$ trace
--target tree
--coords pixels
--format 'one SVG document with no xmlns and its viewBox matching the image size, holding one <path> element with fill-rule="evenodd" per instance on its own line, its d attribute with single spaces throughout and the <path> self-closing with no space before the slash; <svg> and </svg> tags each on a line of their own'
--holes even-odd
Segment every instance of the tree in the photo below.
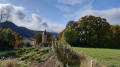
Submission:
<svg viewBox="0 0 120 67">
<path fill-rule="evenodd" d="M 82 17 L 80 20 L 76 21 L 69 21 L 68 24 L 67 24 L 65 29 L 61 32 L 60 31 L 59 38 L 59 39 L 63 39 L 69 43 L 70 44 L 74 46 L 90 47 L 97 47 L 112 48 L 120 48 L 120 26 L 118 25 L 110 25 L 105 18 L 98 17 L 90 15 L 89 15 Z M 77 34 L 76 32 L 77 30 Z"/>
<path fill-rule="evenodd" d="M 66 29 L 62 30 L 59 34 L 59 39 L 61 40 L 63 37 L 63 33 L 65 30 Z"/>
<path fill-rule="evenodd" d="M 15 44 L 15 38 L 13 32 L 9 29 L 1 29 L 0 36 L 0 50 L 6 50 L 13 49 Z"/>
<path fill-rule="evenodd" d="M 79 38 L 78 31 L 74 29 L 68 28 L 64 31 L 63 35 L 63 39 L 68 43 L 73 46 L 79 46 L 77 44 L 79 40 Z"/>
<path fill-rule="evenodd" d="M 0 13 L 0 22 L 4 22 L 8 21 L 11 16 L 10 15 L 8 11 L 7 11 L 3 8 L 1 8 Z"/>
<path fill-rule="evenodd" d="M 51 37 L 52 35 L 51 34 L 47 32 L 47 38 Z"/>
<path fill-rule="evenodd" d="M 117 48 L 120 48 L 120 26 L 118 25 L 111 25 L 111 27 L 112 35 L 110 40 L 111 44 L 110 43 L 109 47 Z"/>
<path fill-rule="evenodd" d="M 108 42 L 104 43 L 104 38 L 105 40 L 108 36 L 108 34 L 110 30 L 110 25 L 107 21 L 106 19 L 100 17 L 96 17 L 91 15 L 87 15 L 89 16 L 82 17 L 81 20 L 77 21 L 80 23 L 80 37 L 83 38 L 81 39 L 85 41 L 88 46 L 94 46 L 101 47 L 105 47 L 105 46 L 107 43 Z"/>
<path fill-rule="evenodd" d="M 74 22 L 75 21 L 69 21 L 66 26 L 66 28 L 71 27 L 73 26 Z"/>
<path fill-rule="evenodd" d="M 38 33 L 35 35 L 36 41 L 36 43 L 39 44 L 42 42 L 42 34 Z"/>
<path fill-rule="evenodd" d="M 23 40 L 23 37 L 19 36 L 18 33 L 14 32 L 13 34 L 15 38 L 15 45 L 13 46 L 18 47 L 20 47 L 18 46 L 24 45 L 24 43 L 23 45 L 21 40 Z"/>
</svg>

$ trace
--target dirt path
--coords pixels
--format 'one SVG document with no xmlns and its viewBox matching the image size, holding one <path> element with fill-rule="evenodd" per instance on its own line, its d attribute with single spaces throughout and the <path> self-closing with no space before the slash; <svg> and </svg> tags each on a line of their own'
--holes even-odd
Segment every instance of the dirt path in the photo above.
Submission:
<svg viewBox="0 0 120 67">
<path fill-rule="evenodd" d="M 56 65 L 57 60 L 54 58 L 52 58 L 51 56 L 49 57 L 44 61 L 40 63 L 39 63 L 37 67 L 55 67 Z"/>
</svg>

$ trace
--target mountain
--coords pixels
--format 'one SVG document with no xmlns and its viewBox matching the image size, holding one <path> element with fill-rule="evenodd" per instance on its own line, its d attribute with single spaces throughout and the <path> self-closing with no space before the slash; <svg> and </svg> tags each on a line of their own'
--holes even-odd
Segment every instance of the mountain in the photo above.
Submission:
<svg viewBox="0 0 120 67">
<path fill-rule="evenodd" d="M 17 33 L 21 36 L 26 37 L 33 37 L 37 34 L 35 33 L 42 33 L 44 31 L 37 31 L 28 29 L 24 27 L 20 27 L 11 22 L 7 21 L 8 22 L 0 23 L 0 25 L 3 29 L 4 28 L 8 29 L 9 28 L 13 31 Z M 50 34 L 58 36 L 58 33 L 50 32 L 49 31 Z"/>
</svg>

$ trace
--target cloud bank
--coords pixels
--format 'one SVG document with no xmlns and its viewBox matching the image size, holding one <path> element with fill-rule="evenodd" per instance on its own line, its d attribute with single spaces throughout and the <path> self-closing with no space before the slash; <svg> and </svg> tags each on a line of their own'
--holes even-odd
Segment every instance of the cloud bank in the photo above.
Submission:
<svg viewBox="0 0 120 67">
<path fill-rule="evenodd" d="M 60 32 L 66 27 L 64 25 L 60 24 L 53 24 L 50 22 L 49 22 L 42 18 L 38 15 L 33 13 L 30 18 L 29 16 L 28 18 L 27 12 L 26 14 L 25 8 L 17 6 L 16 6 L 9 4 L 0 4 L 0 9 L 3 9 L 4 7 L 5 12 L 9 13 L 10 17 L 11 15 L 10 21 L 11 21 L 17 25 L 19 26 L 23 26 L 28 28 L 34 30 L 42 31 L 46 29 L 47 31 L 52 32 Z"/>
<path fill-rule="evenodd" d="M 112 24 L 119 24 L 120 26 L 120 8 L 111 8 L 113 9 L 103 10 L 93 10 L 91 9 L 83 11 L 84 12 L 78 11 L 76 12 L 73 17 L 76 17 L 76 19 L 80 19 L 82 17 L 86 15 L 91 15 L 98 16 L 104 18 L 106 18 L 109 23 Z"/>
<path fill-rule="evenodd" d="M 73 14 L 69 14 L 68 16 L 68 14 L 64 15 L 64 17 L 69 18 L 75 18 L 73 19 L 78 20 L 82 17 L 87 15 L 91 15 L 98 16 L 104 18 L 106 18 L 109 23 L 114 25 L 115 24 L 119 24 L 120 26 L 120 8 L 114 8 L 103 10 L 94 10 L 92 7 L 93 1 L 95 0 L 83 0 L 85 1 L 79 0 L 71 0 L 73 1 L 69 0 L 59 0 L 61 3 L 74 5 L 77 4 L 78 4 L 81 6 L 83 7 L 81 7 L 77 10 L 74 11 Z M 80 5 L 80 4 L 81 2 L 82 4 Z M 67 10 L 69 10 L 68 8 Z"/>
</svg>

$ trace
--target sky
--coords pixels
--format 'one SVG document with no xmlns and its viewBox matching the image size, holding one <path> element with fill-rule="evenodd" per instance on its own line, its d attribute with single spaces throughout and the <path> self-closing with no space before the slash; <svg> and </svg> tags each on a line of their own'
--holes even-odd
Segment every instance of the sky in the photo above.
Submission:
<svg viewBox="0 0 120 67">
<path fill-rule="evenodd" d="M 30 29 L 41 31 L 45 30 L 45 29 L 50 32 L 58 32 L 58 33 L 62 31 L 65 27 L 68 21 L 72 20 L 75 21 L 79 20 L 82 17 L 86 15 L 92 15 L 99 16 L 103 18 L 106 18 L 109 23 L 112 24 L 119 24 L 120 26 L 120 0 L 0 0 L 0 9 L 4 8 L 6 12 L 8 12 L 11 16 L 10 21 L 11 21 L 17 25 L 20 26 L 26 27 Z"/>
</svg>

